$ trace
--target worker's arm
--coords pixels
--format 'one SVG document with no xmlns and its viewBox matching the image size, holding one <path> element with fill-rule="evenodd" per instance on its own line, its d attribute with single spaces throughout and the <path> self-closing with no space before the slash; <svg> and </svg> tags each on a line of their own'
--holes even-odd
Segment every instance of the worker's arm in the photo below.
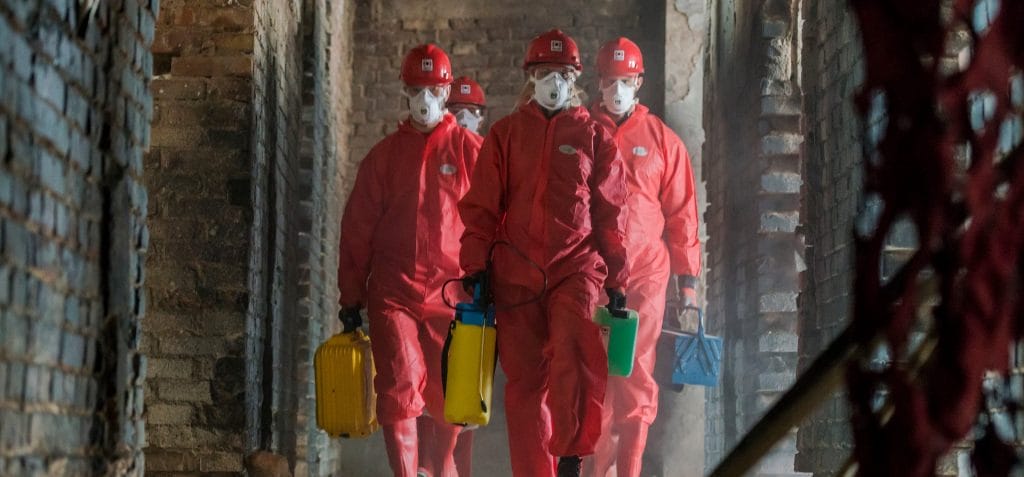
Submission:
<svg viewBox="0 0 1024 477">
<path fill-rule="evenodd" d="M 469 190 L 459 203 L 459 212 L 465 228 L 461 238 L 460 265 L 467 276 L 484 270 L 488 260 L 488 253 L 497 233 L 497 227 L 504 212 L 505 205 L 502 200 L 505 194 L 505 182 L 502 176 L 502 156 L 496 135 L 493 130 L 484 141 L 475 165 Z"/>
<path fill-rule="evenodd" d="M 694 288 L 701 269 L 701 254 L 699 238 L 699 224 L 697 212 L 697 198 L 694 178 L 689 155 L 684 145 L 672 131 L 665 127 L 664 154 L 666 165 L 661 187 L 661 200 L 662 210 L 665 220 L 665 234 L 667 247 L 670 255 L 671 271 L 679 276 L 681 289 L 685 287 Z"/>
<path fill-rule="evenodd" d="M 595 126 L 594 165 L 591 177 L 591 218 L 592 226 L 600 253 L 608 269 L 608 276 L 605 284 L 605 288 L 624 288 L 628 282 L 627 260 L 627 252 L 625 244 L 627 221 L 627 213 L 625 205 L 627 194 L 623 161 L 614 140 L 604 128 Z"/>
<path fill-rule="evenodd" d="M 383 163 L 378 156 L 381 152 L 375 147 L 360 164 L 355 184 L 350 194 L 342 219 L 340 235 L 338 281 L 340 293 L 340 303 L 344 308 L 360 307 L 366 304 L 366 291 L 373 251 L 372 241 L 376 228 L 384 209 L 384 192 L 386 185 L 383 179 Z"/>
</svg>

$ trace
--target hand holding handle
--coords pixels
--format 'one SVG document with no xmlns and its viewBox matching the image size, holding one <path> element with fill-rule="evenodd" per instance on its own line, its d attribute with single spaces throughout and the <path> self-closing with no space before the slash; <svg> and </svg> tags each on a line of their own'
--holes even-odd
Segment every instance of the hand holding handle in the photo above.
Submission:
<svg viewBox="0 0 1024 477">
<path fill-rule="evenodd" d="M 352 332 L 359 328 L 362 324 L 362 317 L 360 313 L 361 307 L 357 306 L 351 307 L 343 307 L 339 312 L 339 320 L 342 324 L 344 333 Z"/>
</svg>

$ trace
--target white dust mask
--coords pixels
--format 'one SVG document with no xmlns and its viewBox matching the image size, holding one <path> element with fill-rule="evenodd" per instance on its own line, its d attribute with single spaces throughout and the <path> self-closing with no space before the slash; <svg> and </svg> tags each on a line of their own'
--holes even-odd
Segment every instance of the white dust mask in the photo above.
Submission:
<svg viewBox="0 0 1024 477">
<path fill-rule="evenodd" d="M 602 104 L 609 112 L 617 116 L 624 115 L 632 109 L 636 102 L 636 88 L 625 84 L 624 80 L 615 80 L 612 84 L 602 90 Z"/>
<path fill-rule="evenodd" d="M 434 96 L 431 91 L 431 88 L 423 88 L 419 93 L 413 96 L 408 96 L 409 102 L 409 110 L 413 119 L 429 128 L 436 126 L 443 119 L 445 98 L 443 94 L 439 96 Z"/>
<path fill-rule="evenodd" d="M 568 104 L 570 97 L 571 83 L 567 80 L 558 72 L 553 72 L 541 79 L 530 78 L 534 85 L 534 93 L 533 97 L 541 106 L 550 111 L 554 111 L 562 109 Z"/>
<path fill-rule="evenodd" d="M 482 122 L 483 116 L 475 114 L 468 109 L 462 109 L 455 114 L 458 125 L 467 129 L 475 133 L 479 133 L 479 128 Z"/>
</svg>

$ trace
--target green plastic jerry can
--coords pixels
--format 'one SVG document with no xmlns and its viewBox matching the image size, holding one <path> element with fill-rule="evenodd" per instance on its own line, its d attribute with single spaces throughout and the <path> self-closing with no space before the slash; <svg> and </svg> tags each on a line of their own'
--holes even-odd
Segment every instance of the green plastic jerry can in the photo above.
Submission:
<svg viewBox="0 0 1024 477">
<path fill-rule="evenodd" d="M 634 366 L 638 328 L 638 315 L 636 311 L 628 309 L 612 312 L 604 306 L 599 306 L 596 312 L 595 321 L 601 328 L 602 336 L 605 342 L 608 356 L 609 374 L 617 376 L 627 377 L 631 375 Z"/>
</svg>

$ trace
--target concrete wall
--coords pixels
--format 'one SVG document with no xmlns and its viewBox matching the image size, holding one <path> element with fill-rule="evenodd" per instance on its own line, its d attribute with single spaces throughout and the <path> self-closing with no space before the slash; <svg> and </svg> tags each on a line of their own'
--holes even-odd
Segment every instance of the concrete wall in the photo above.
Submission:
<svg viewBox="0 0 1024 477">
<path fill-rule="evenodd" d="M 4 2 L 0 7 L 0 126 L 0 298 L 0 475 L 140 475 L 144 464 L 141 446 L 145 439 L 142 404 L 146 361 L 139 353 L 140 319 L 147 307 L 141 291 L 143 253 L 149 244 L 146 226 L 147 192 L 141 181 L 142 151 L 148 146 L 152 100 L 148 87 L 154 64 L 147 48 L 152 40 L 157 6 L 147 1 L 114 0 L 92 4 L 75 1 L 36 1 Z"/>
</svg>

